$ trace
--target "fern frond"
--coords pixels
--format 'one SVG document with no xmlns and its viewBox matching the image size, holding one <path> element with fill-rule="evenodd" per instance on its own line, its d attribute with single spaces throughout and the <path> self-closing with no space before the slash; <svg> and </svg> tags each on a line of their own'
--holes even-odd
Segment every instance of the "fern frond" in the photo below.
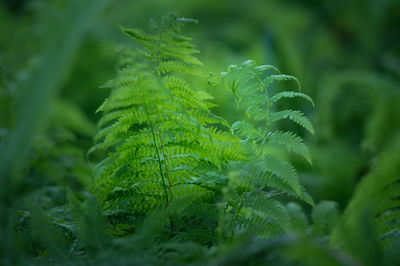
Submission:
<svg viewBox="0 0 400 266">
<path fill-rule="evenodd" d="M 272 122 L 278 121 L 284 119 L 289 119 L 298 124 L 306 129 L 311 133 L 314 134 L 315 132 L 314 128 L 311 122 L 301 111 L 289 110 L 282 110 L 284 111 L 275 112 L 270 114 L 271 123 Z"/>
<path fill-rule="evenodd" d="M 291 98 L 300 97 L 305 99 L 311 103 L 313 107 L 315 107 L 314 102 L 311 97 L 305 94 L 300 92 L 284 91 L 279 93 L 278 93 L 271 97 L 270 102 L 273 103 L 277 102 L 282 98 Z"/>
<path fill-rule="evenodd" d="M 174 201 L 198 195 L 209 198 L 213 193 L 213 181 L 210 176 L 224 168 L 229 160 L 242 160 L 247 158 L 241 149 L 238 138 L 219 129 L 221 126 L 229 128 L 229 124 L 222 118 L 210 112 L 212 96 L 203 90 L 196 89 L 185 79 L 186 75 L 201 74 L 199 67 L 202 63 L 193 55 L 199 52 L 188 38 L 180 35 L 179 24 L 176 17 L 170 16 L 159 26 L 155 26 L 153 33 L 147 33 L 140 30 L 121 27 L 122 31 L 142 45 L 138 51 L 125 53 L 115 78 L 106 84 L 111 90 L 110 95 L 98 109 L 103 115 L 98 124 L 99 130 L 95 137 L 95 144 L 90 151 L 104 149 L 112 151 L 98 168 L 94 189 L 107 210 L 122 209 L 142 215 L 152 210 L 168 206 Z"/>
<path fill-rule="evenodd" d="M 290 80 L 295 81 L 300 91 L 300 84 L 296 77 L 282 74 L 275 67 L 267 65 L 258 67 L 254 61 L 248 60 L 239 66 L 233 65 L 228 67 L 228 71 L 221 74 L 222 84 L 232 90 L 234 98 L 239 110 L 244 110 L 246 119 L 233 123 L 231 129 L 241 140 L 242 147 L 250 160 L 237 164 L 241 178 L 240 180 L 232 177 L 228 185 L 229 189 L 225 196 L 233 210 L 233 217 L 223 219 L 230 220 L 231 239 L 235 234 L 235 230 L 243 230 L 243 228 L 258 228 L 261 235 L 268 237 L 282 232 L 290 228 L 289 216 L 284 208 L 275 199 L 265 198 L 269 193 L 271 189 L 303 201 L 314 207 L 314 202 L 301 185 L 295 168 L 289 162 L 276 155 L 291 151 L 302 156 L 311 164 L 311 155 L 302 138 L 292 132 L 286 132 L 278 130 L 274 131 L 270 130 L 274 123 L 283 119 L 290 119 L 314 134 L 314 129 L 312 123 L 300 110 L 288 110 L 276 111 L 272 110 L 273 105 L 283 98 L 301 97 L 309 101 L 314 105 L 313 101 L 308 95 L 298 92 L 284 91 L 271 96 L 270 86 L 274 82 Z M 271 75 L 271 71 L 279 73 Z M 279 152 L 275 154 L 276 146 Z M 217 85 L 218 80 L 213 79 Z"/>
<path fill-rule="evenodd" d="M 156 69 L 159 73 L 166 74 L 166 73 L 178 71 L 179 72 L 192 74 L 201 76 L 204 75 L 198 68 L 198 67 L 192 64 L 184 63 L 180 61 L 172 60 L 168 60 L 170 61 L 162 61 L 156 68 Z"/>
<path fill-rule="evenodd" d="M 288 163 L 273 156 L 268 155 L 263 158 L 260 162 L 256 163 L 257 169 L 257 175 L 263 176 L 267 173 L 271 173 L 282 180 L 282 182 L 286 183 L 298 196 L 302 195 L 300 184 L 297 174 L 293 166 Z"/>
<path fill-rule="evenodd" d="M 312 164 L 311 155 L 307 146 L 303 141 L 302 138 L 301 138 L 294 133 L 289 131 L 285 132 L 281 131 L 278 131 L 280 130 L 268 133 L 267 138 L 267 143 L 276 144 L 278 144 L 285 147 L 289 152 L 293 152 L 298 154 L 302 156 L 311 164 Z"/>
<path fill-rule="evenodd" d="M 234 132 L 238 133 L 239 135 L 240 136 L 245 138 L 262 137 L 262 135 L 252 124 L 245 121 L 238 121 L 233 124 L 232 123 L 231 130 Z"/>
<path fill-rule="evenodd" d="M 259 215 L 264 218 L 269 218 L 267 219 L 273 220 L 284 230 L 290 229 L 290 221 L 289 216 L 285 208 L 282 204 L 277 201 L 266 196 L 261 197 L 259 196 L 257 197 L 249 197 L 245 200 L 244 205 L 254 211 Z"/>
<path fill-rule="evenodd" d="M 138 41 L 157 41 L 157 37 L 151 34 L 145 33 L 141 30 L 140 29 L 136 29 L 126 28 L 120 25 L 120 29 L 125 33 L 130 36 L 134 39 Z"/>
<path fill-rule="evenodd" d="M 289 81 L 291 80 L 296 82 L 297 87 L 299 91 L 301 90 L 301 86 L 299 80 L 295 77 L 290 75 L 280 74 L 278 75 L 271 75 L 266 77 L 263 81 L 265 84 L 265 86 L 270 86 L 273 82 L 278 81 Z"/>
</svg>

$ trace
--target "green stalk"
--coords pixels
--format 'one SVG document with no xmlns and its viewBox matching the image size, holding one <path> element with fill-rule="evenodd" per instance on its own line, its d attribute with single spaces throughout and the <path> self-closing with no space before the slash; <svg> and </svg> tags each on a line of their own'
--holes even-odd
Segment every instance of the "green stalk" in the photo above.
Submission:
<svg viewBox="0 0 400 266">
<path fill-rule="evenodd" d="M 166 207 L 168 207 L 169 202 L 167 189 L 166 186 L 164 178 L 164 174 L 163 173 L 161 160 L 159 151 L 158 146 L 156 142 L 156 139 L 154 131 L 153 123 L 150 123 L 154 145 L 156 150 L 159 167 L 162 181 L 163 188 L 165 193 L 166 203 Z"/>
</svg>

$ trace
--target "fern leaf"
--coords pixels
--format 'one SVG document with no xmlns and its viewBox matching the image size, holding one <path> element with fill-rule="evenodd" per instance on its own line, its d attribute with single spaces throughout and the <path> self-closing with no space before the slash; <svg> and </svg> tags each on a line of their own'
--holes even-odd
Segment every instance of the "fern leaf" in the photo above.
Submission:
<svg viewBox="0 0 400 266">
<path fill-rule="evenodd" d="M 257 163 L 258 168 L 257 171 L 258 171 L 257 175 L 262 176 L 267 173 L 271 173 L 278 177 L 294 191 L 297 195 L 302 196 L 301 186 L 296 172 L 292 165 L 271 155 L 267 155 L 261 161 Z"/>
<path fill-rule="evenodd" d="M 314 103 L 311 97 L 303 93 L 297 92 L 288 91 L 284 91 L 276 94 L 272 97 L 270 98 L 270 102 L 274 103 L 279 101 L 282 98 L 289 98 L 300 97 L 305 99 L 311 103 L 313 107 L 315 107 Z"/>
<path fill-rule="evenodd" d="M 286 81 L 291 80 L 296 82 L 297 87 L 299 91 L 301 90 L 301 86 L 299 80 L 295 77 L 290 75 L 280 74 L 278 75 L 271 75 L 266 77 L 263 81 L 265 84 L 265 86 L 270 86 L 273 82 L 278 81 Z"/>
<path fill-rule="evenodd" d="M 315 133 L 314 128 L 311 122 L 301 111 L 289 110 L 286 110 L 277 112 L 270 114 L 270 118 L 272 122 L 278 121 L 284 119 L 289 119 L 307 129 L 310 133 L 314 134 Z"/>
<path fill-rule="evenodd" d="M 270 132 L 267 136 L 267 143 L 278 144 L 284 146 L 289 152 L 293 152 L 298 154 L 302 156 L 311 164 L 312 164 L 311 155 L 308 148 L 303 142 L 302 138 L 301 138 L 294 133 L 289 131 L 285 132 L 281 131 L 277 130 L 279 131 Z"/>
<path fill-rule="evenodd" d="M 240 134 L 242 138 L 243 137 L 246 138 L 258 137 L 262 136 L 258 130 L 251 124 L 245 121 L 238 121 L 231 125 L 231 130 Z"/>
<path fill-rule="evenodd" d="M 129 36 L 136 40 L 147 41 L 157 41 L 157 38 L 154 36 L 150 34 L 145 33 L 142 31 L 138 29 L 136 29 L 126 28 L 120 25 L 120 29 Z"/>
<path fill-rule="evenodd" d="M 259 216 L 273 220 L 284 230 L 290 230 L 290 221 L 289 216 L 285 208 L 282 204 L 275 200 L 267 197 L 254 196 L 252 197 L 248 197 L 245 202 L 244 205 L 253 210 L 256 211 Z"/>
<path fill-rule="evenodd" d="M 195 66 L 187 63 L 182 63 L 184 62 L 173 60 L 169 60 L 171 61 L 166 61 L 160 62 L 160 64 L 156 67 L 157 71 L 163 74 L 176 71 L 193 74 L 195 75 L 204 76 L 201 71 L 199 71 L 198 67 Z"/>
</svg>

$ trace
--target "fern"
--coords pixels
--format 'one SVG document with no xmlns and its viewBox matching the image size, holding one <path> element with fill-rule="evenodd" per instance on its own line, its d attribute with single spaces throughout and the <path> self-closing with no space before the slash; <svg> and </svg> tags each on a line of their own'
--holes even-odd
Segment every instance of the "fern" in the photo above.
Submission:
<svg viewBox="0 0 400 266">
<path fill-rule="evenodd" d="M 209 195 L 213 193 L 211 188 L 213 179 L 229 160 L 240 160 L 245 158 L 238 139 L 227 132 L 220 129 L 229 126 L 224 119 L 213 114 L 210 109 L 213 105 L 212 96 L 202 90 L 193 87 L 186 79 L 186 75 L 201 74 L 201 63 L 194 55 L 198 52 L 188 38 L 180 35 L 180 27 L 184 20 L 172 14 L 165 17 L 160 25 L 152 24 L 152 33 L 146 33 L 140 30 L 121 27 L 122 31 L 142 45 L 136 52 L 125 52 L 116 77 L 104 85 L 111 88 L 111 94 L 97 110 L 104 113 L 99 123 L 99 130 L 95 138 L 96 143 L 89 152 L 99 149 L 106 149 L 111 151 L 106 159 L 98 165 L 97 177 L 94 189 L 105 204 L 105 209 L 124 209 L 134 213 L 144 214 L 150 210 L 169 205 L 172 200 L 190 195 Z"/>
<path fill-rule="evenodd" d="M 280 195 L 286 195 L 294 197 L 313 205 L 313 200 L 304 190 L 300 183 L 296 170 L 285 158 L 287 152 L 295 153 L 303 157 L 311 164 L 311 155 L 302 138 L 294 133 L 289 131 L 274 130 L 276 122 L 285 119 L 291 120 L 306 129 L 313 134 L 314 130 L 312 123 L 301 111 L 293 110 L 274 111 L 274 106 L 281 98 L 289 98 L 300 97 L 307 100 L 314 106 L 313 100 L 306 94 L 299 92 L 284 91 L 271 96 L 269 86 L 274 82 L 290 80 L 294 80 L 300 90 L 300 83 L 295 77 L 281 74 L 275 67 L 267 65 L 257 67 L 254 61 L 250 60 L 238 66 L 230 66 L 227 72 L 222 73 L 221 81 L 224 86 L 232 90 L 238 109 L 244 111 L 246 119 L 235 122 L 230 129 L 241 138 L 242 147 L 246 152 L 248 161 L 237 164 L 235 168 L 237 172 L 231 179 L 229 184 L 230 188 L 225 195 L 229 206 L 227 210 L 232 213 L 230 226 L 231 238 L 235 236 L 235 231 L 245 228 L 262 228 L 262 235 L 268 237 L 290 229 L 291 227 L 286 209 L 274 197 Z M 219 83 L 214 76 L 210 83 Z M 271 75 L 271 70 L 280 73 Z"/>
<path fill-rule="evenodd" d="M 125 52 L 116 77 L 104 85 L 112 89 L 110 96 L 97 110 L 104 113 L 98 124 L 99 130 L 95 138 L 96 143 L 90 152 L 100 149 L 112 150 L 108 157 L 98 165 L 95 190 L 104 203 L 104 208 L 112 212 L 122 210 L 142 215 L 157 208 L 166 207 L 175 199 L 202 197 L 204 202 L 187 201 L 186 209 L 181 210 L 179 215 L 170 218 L 170 229 L 177 228 L 175 238 L 182 240 L 190 239 L 209 244 L 214 243 L 212 232 L 218 215 L 214 207 L 206 207 L 216 202 L 212 195 L 227 183 L 218 181 L 228 179 L 228 184 L 224 190 L 224 196 L 227 206 L 222 213 L 230 212 L 225 221 L 219 220 L 222 235 L 234 237 L 236 230 L 260 231 L 261 235 L 267 238 L 291 229 L 289 216 L 285 208 L 274 196 L 281 195 L 292 196 L 313 205 L 313 201 L 300 184 L 296 170 L 285 158 L 287 152 L 299 154 L 311 163 L 310 153 L 302 138 L 294 133 L 271 129 L 278 120 L 289 119 L 314 133 L 313 125 L 302 112 L 295 110 L 272 111 L 274 104 L 283 98 L 301 97 L 314 104 L 310 97 L 300 92 L 281 92 L 270 98 L 268 88 L 272 83 L 284 80 L 293 80 L 300 86 L 296 78 L 284 74 L 266 75 L 271 71 L 278 71 L 274 66 L 255 66 L 254 61 L 247 61 L 239 67 L 231 66 L 227 73 L 222 74 L 222 83 L 232 89 L 238 108 L 244 111 L 247 118 L 233 124 L 228 132 L 229 125 L 224 119 L 213 114 L 210 108 L 214 107 L 211 96 L 203 90 L 197 90 L 185 79 L 189 75 L 201 75 L 201 63 L 194 55 L 198 52 L 187 37 L 180 35 L 181 19 L 169 14 L 160 25 L 152 24 L 152 33 L 146 33 L 140 30 L 120 28 L 128 35 L 142 45 L 136 52 Z M 191 212 L 192 208 L 204 209 L 203 219 Z M 204 226 L 212 221 L 214 226 Z M 224 232 L 226 224 L 229 232 Z M 231 170 L 227 177 L 226 170 Z"/>
</svg>

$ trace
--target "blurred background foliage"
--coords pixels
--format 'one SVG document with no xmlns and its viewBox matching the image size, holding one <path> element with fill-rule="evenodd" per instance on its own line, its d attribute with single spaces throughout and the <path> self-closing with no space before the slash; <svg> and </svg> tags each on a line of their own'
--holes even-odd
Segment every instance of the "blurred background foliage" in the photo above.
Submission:
<svg viewBox="0 0 400 266">
<path fill-rule="evenodd" d="M 14 231 L 24 231 L 27 213 L 35 213 L 31 223 L 44 226 L 43 215 L 33 209 L 52 212 L 66 229 L 65 233 L 75 230 L 71 218 L 79 212 L 77 206 L 74 215 L 61 208 L 71 201 L 71 195 L 79 201 L 90 199 L 87 190 L 96 158 L 86 158 L 86 152 L 90 148 L 99 115 L 94 112 L 110 92 L 100 86 L 114 76 L 119 47 L 132 45 L 130 40 L 120 32 L 118 25 L 147 29 L 148 21 L 173 11 L 184 17 L 196 18 L 200 23 L 185 27 L 184 32 L 193 38 L 200 51 L 205 70 L 217 73 L 225 70 L 227 65 L 239 63 L 247 59 L 254 59 L 260 64 L 274 64 L 283 72 L 297 77 L 302 82 L 302 91 L 310 95 L 316 102 L 316 111 L 296 101 L 297 106 L 311 116 L 316 129 L 315 137 L 300 132 L 312 150 L 313 166 L 292 158 L 300 171 L 301 180 L 315 201 L 325 205 L 320 211 L 289 203 L 288 208 L 299 231 L 312 231 L 311 235 L 320 237 L 332 234 L 333 242 L 342 243 L 344 236 L 348 238 L 346 249 L 354 255 L 361 264 L 376 265 L 380 262 L 394 263 L 397 255 L 386 250 L 380 252 L 376 236 L 369 228 L 388 234 L 386 228 L 376 226 L 378 203 L 371 203 L 371 199 L 379 200 L 386 193 L 392 197 L 391 208 L 399 211 L 400 171 L 400 49 L 400 0 L 356 0 L 352 1 L 306 0 L 231 1 L 223 0 L 181 1 L 173 0 L 101 1 L 45 0 L 2 0 L 0 4 L 0 120 L 1 230 L 2 234 L 1 257 L 11 256 L 5 263 L 12 263 L 16 257 L 45 256 L 42 248 L 33 248 L 29 241 L 40 242 L 37 237 L 29 238 Z M 327 240 L 316 243 L 306 236 L 293 235 L 246 246 L 245 242 L 226 252 L 218 264 L 262 263 L 267 261 L 281 265 L 298 261 L 312 265 L 322 261 L 334 265 L 359 263 L 342 253 L 334 254 L 328 249 Z M 238 115 L 232 111 L 232 97 L 227 91 L 211 89 L 206 78 L 197 81 L 213 94 L 219 106 L 215 111 L 232 122 Z M 116 243 L 95 260 L 104 263 L 116 252 L 129 253 L 119 246 L 134 247 L 143 235 L 124 244 Z M 197 255 L 188 252 L 186 259 L 201 262 L 216 257 L 214 250 L 199 250 Z M 313 223 L 314 216 L 324 216 L 324 224 Z M 157 255 L 149 255 L 147 263 L 157 263 Z M 341 226 L 335 226 L 340 215 L 344 221 Z M 33 235 L 41 234 L 43 229 L 37 229 Z M 395 192 L 384 192 L 391 186 Z M 399 238 L 399 226 L 394 233 Z M 350 241 L 355 232 L 360 235 Z M 292 126 L 283 122 L 283 128 Z M 335 210 L 328 214 L 325 209 Z M 267 258 L 265 254 L 275 254 Z"/>
</svg>

